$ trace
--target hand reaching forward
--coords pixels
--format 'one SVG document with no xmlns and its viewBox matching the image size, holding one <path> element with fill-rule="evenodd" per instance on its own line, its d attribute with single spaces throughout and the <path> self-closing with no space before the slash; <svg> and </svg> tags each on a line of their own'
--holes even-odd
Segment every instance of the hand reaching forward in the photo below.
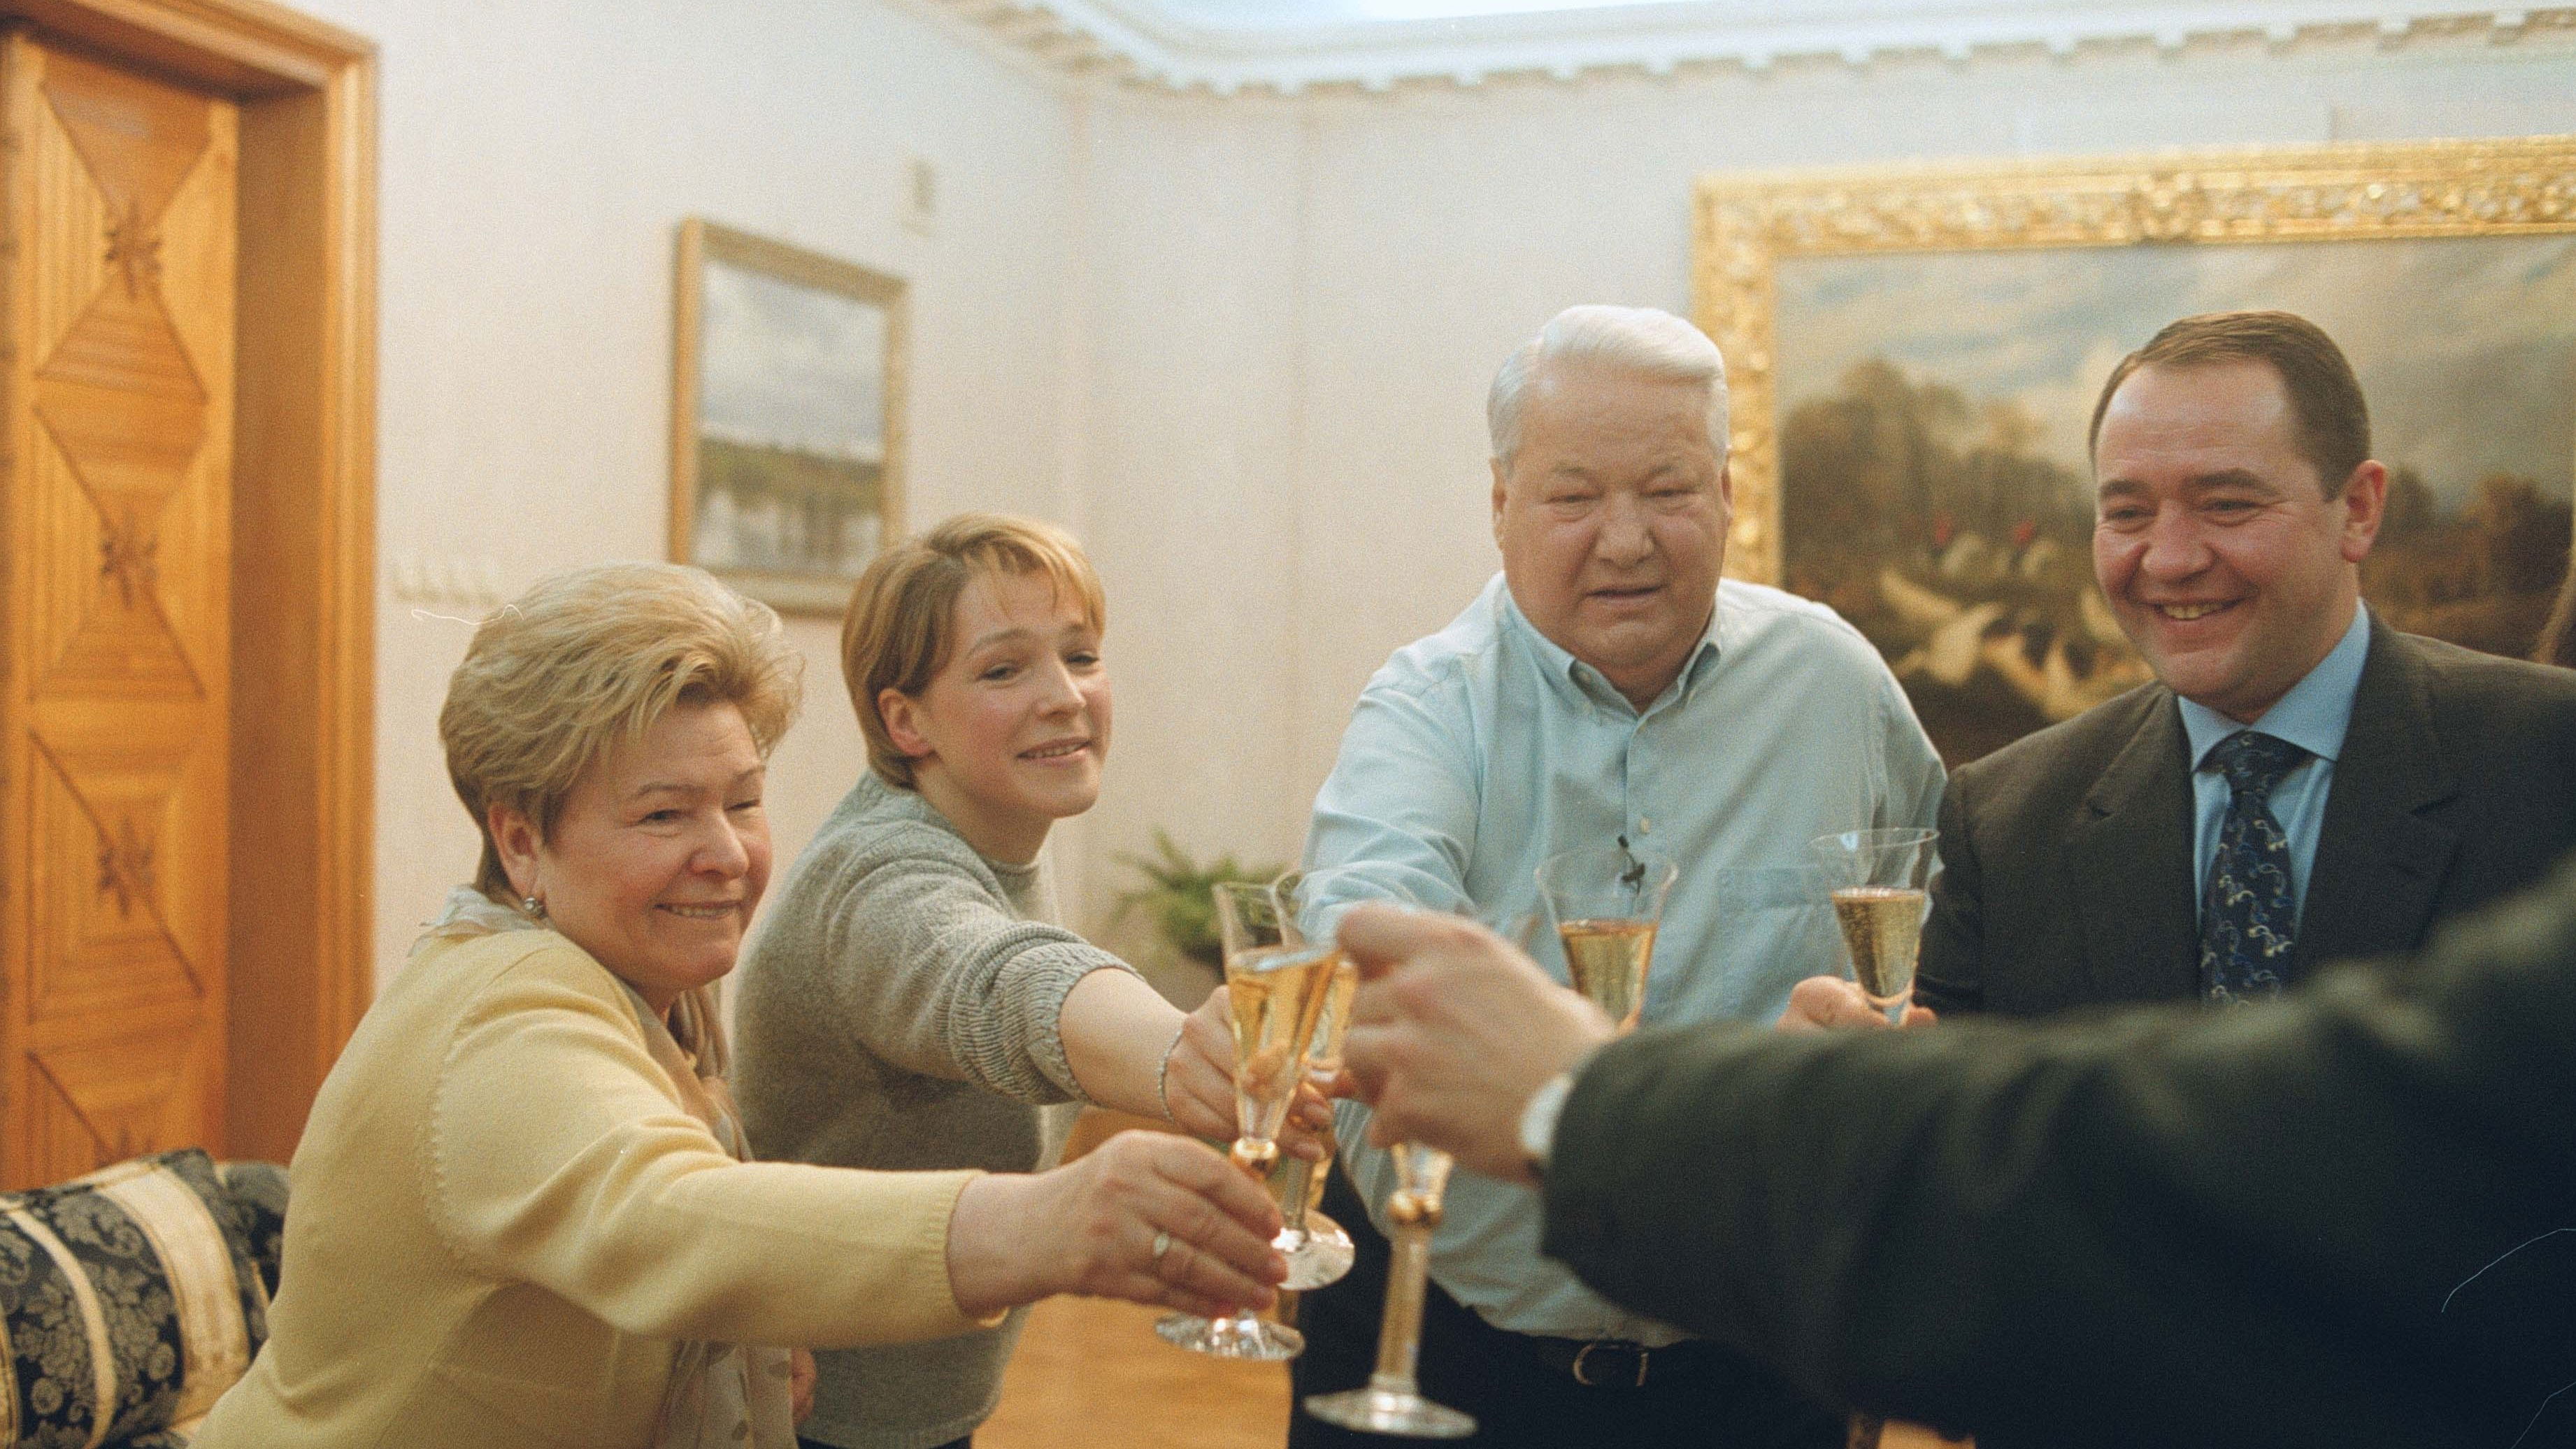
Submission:
<svg viewBox="0 0 2576 1449">
<path fill-rule="evenodd" d="M 1614 1035 L 1613 1023 L 1592 1003 L 1553 982 L 1530 958 L 1480 926 L 1456 917 L 1371 904 L 1353 909 L 1342 920 L 1338 939 L 1363 972 L 1346 1047 L 1347 1064 L 1375 1111 L 1369 1136 L 1379 1146 L 1407 1140 L 1445 1149 L 1472 1171 L 1509 1182 L 1532 1180 L 1516 1136 L 1519 1116 L 1534 1091 Z"/>
<path fill-rule="evenodd" d="M 952 1291 L 960 1310 L 975 1317 L 1063 1292 L 1117 1298 L 1214 1317 L 1234 1305 L 1268 1306 L 1286 1263 L 1268 1244 L 1281 1222 L 1263 1187 L 1204 1144 L 1163 1132 L 1125 1132 L 1112 1137 L 1076 1162 L 1036 1175 L 992 1174 L 969 1181 L 952 1211 L 947 1252 Z"/>
<path fill-rule="evenodd" d="M 1885 1029 L 1891 1026 L 1884 1010 L 1872 1005 L 1856 984 L 1838 977 L 1816 976 L 1799 981 L 1793 988 L 1787 1009 L 1774 1026 L 1783 1032 L 1846 1028 Z M 1929 1008 L 1908 1003 L 1902 1025 L 1911 1029 L 1937 1024 L 1937 1015 Z"/>
</svg>

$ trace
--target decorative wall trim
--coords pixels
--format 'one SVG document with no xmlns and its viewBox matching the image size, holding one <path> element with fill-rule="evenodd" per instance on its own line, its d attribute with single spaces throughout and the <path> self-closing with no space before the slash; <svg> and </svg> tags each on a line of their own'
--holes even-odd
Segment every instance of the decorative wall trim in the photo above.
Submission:
<svg viewBox="0 0 2576 1449">
<path fill-rule="evenodd" d="M 1411 80 L 1471 86 L 1505 75 L 1543 75 L 1570 82 L 1597 70 L 1664 75 L 1684 65 L 1731 64 L 1759 72 L 1780 61 L 1819 58 L 1857 67 L 1890 57 L 1932 55 L 1963 62 L 1985 51 L 2038 48 L 2064 57 L 2084 46 L 2150 44 L 2170 52 L 2202 39 L 2251 37 L 2281 47 L 2314 33 L 2372 36 L 2399 45 L 2425 34 L 2480 34 L 2507 44 L 2539 29 L 2576 30 L 2576 8 L 2371 5 L 2350 0 L 2196 3 L 2186 0 L 1956 0 L 1897 6 L 1868 0 L 1711 0 L 1431 21 L 1385 21 L 1305 26 L 1214 27 L 1180 21 L 1147 0 L 913 0 L 959 21 L 994 48 L 1065 75 L 1169 92 L 1204 91 L 1225 97 L 1251 88 L 1294 94 L 1317 85 L 1381 90 Z"/>
</svg>

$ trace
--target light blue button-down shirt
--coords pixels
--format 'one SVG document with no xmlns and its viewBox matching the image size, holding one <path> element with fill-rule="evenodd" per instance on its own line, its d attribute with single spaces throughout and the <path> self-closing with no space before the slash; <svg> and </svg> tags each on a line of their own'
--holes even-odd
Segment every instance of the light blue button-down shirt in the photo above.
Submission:
<svg viewBox="0 0 2576 1449">
<path fill-rule="evenodd" d="M 2289 770 L 2267 799 L 2290 847 L 2293 901 L 2303 914 L 2305 887 L 2318 846 L 2335 764 L 2348 727 L 2370 640 L 2367 607 L 2357 607 L 2351 624 L 2329 654 L 2250 726 L 2192 701 L 2179 701 L 2192 761 L 2195 805 L 2194 874 L 2205 907 L 2206 885 L 2231 794 L 2224 773 L 2208 761 L 2211 750 L 2225 738 L 2250 728 L 2300 746 L 2310 755 Z"/>
<path fill-rule="evenodd" d="M 1643 1024 L 1777 1018 L 1796 980 L 1839 971 L 1839 945 L 1810 841 L 1854 828 L 1933 825 L 1945 776 L 1904 695 L 1871 645 L 1829 608 L 1777 590 L 1725 580 L 1708 631 L 1675 682 L 1640 712 L 1597 671 L 1536 632 L 1498 575 L 1447 629 L 1397 652 L 1365 688 L 1316 807 L 1305 857 L 1309 868 L 1364 863 L 1386 893 L 1499 921 L 1541 911 L 1533 871 L 1551 853 L 1626 836 L 1636 849 L 1670 857 L 1681 871 L 1661 921 L 1643 1013 Z M 1679 1333 L 1616 1309 L 1539 1251 L 1541 1208 L 1535 1192 L 1459 1172 L 1434 1241 L 1434 1278 L 1497 1327 L 1552 1336 L 1671 1342 Z M 1380 1225 L 1396 1176 L 1386 1153 L 1365 1146 L 1366 1109 L 1344 1102 L 1339 1120 L 1345 1167 Z M 1554 939 L 1533 943 L 1538 960 L 1561 981 L 1568 978 Z"/>
</svg>

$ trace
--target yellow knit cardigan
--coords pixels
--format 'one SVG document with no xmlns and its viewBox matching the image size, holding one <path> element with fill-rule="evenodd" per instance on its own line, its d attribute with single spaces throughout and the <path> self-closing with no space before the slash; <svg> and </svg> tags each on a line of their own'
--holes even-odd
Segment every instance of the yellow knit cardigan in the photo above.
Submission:
<svg viewBox="0 0 2576 1449">
<path fill-rule="evenodd" d="M 321 1089 L 294 1160 L 281 1274 L 266 1346 L 201 1427 L 194 1449 L 409 1448 L 649 1445 L 679 1339 L 832 1347 L 937 1338 L 992 1324 L 963 1317 L 949 1292 L 945 1245 L 950 1209 L 972 1172 L 882 1173 L 734 1161 L 682 1105 L 676 1086 L 651 1057 L 619 980 L 553 931 L 516 931 L 424 947 L 371 1009 Z"/>
</svg>

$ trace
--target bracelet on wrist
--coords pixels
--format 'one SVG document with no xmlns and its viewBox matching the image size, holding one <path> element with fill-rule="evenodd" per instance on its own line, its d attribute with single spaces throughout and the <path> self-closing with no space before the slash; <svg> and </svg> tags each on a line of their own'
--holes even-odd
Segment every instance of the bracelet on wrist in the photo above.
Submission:
<svg viewBox="0 0 2576 1449">
<path fill-rule="evenodd" d="M 1181 1027 L 1175 1034 L 1163 1055 L 1158 1073 L 1156 1091 L 1157 1101 L 1164 1119 L 1177 1125 L 1177 1120 L 1169 1102 L 1168 1087 L 1172 1062 L 1187 1031 L 1187 1020 L 1185 1017 Z"/>
</svg>

